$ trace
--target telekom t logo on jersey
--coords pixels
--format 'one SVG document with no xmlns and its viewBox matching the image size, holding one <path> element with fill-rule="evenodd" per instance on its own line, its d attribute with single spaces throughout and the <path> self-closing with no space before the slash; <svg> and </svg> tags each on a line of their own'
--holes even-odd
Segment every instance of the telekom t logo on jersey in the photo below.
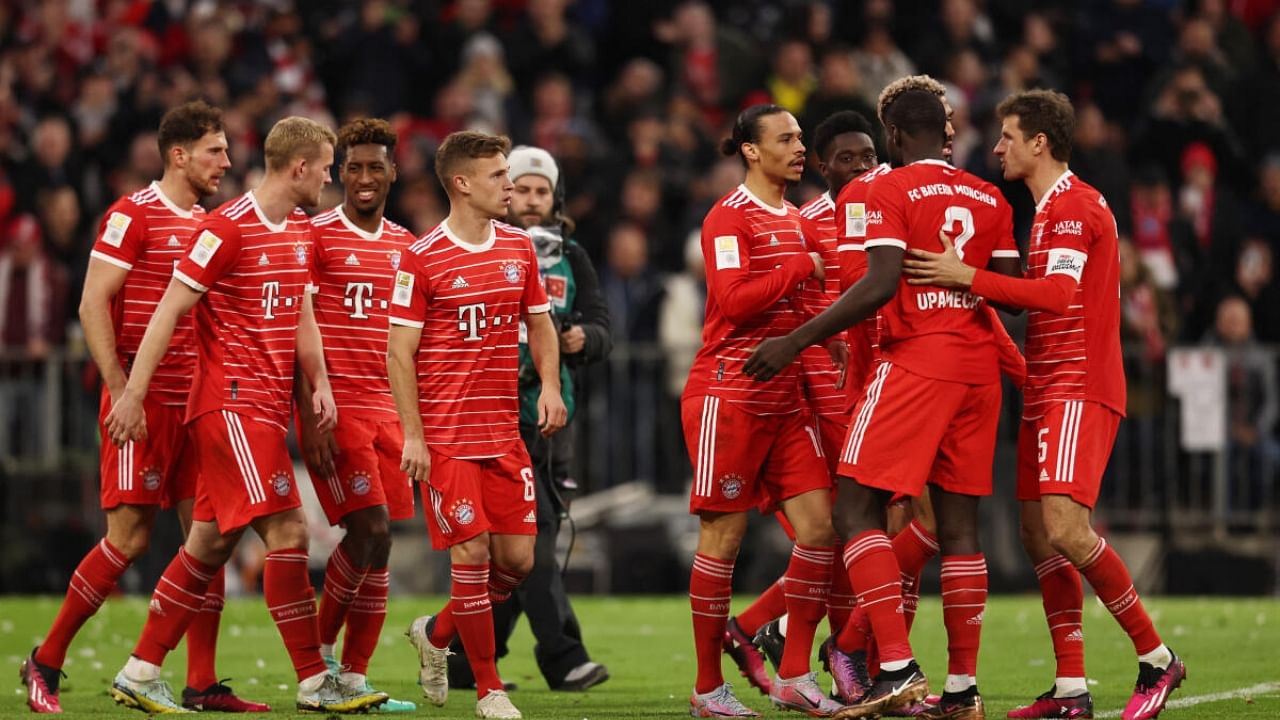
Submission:
<svg viewBox="0 0 1280 720">
<path fill-rule="evenodd" d="M 372 307 L 375 301 L 373 300 L 374 284 L 370 282 L 351 282 L 347 284 L 343 306 L 352 309 L 351 318 L 356 319 L 368 319 L 369 315 L 364 311 L 368 308 Z"/>
<path fill-rule="evenodd" d="M 279 281 L 268 281 L 263 283 L 262 300 L 262 305 L 264 309 L 264 318 L 269 320 L 275 318 L 274 310 L 279 304 L 280 285 Z"/>
<path fill-rule="evenodd" d="M 459 306 L 458 311 L 458 330 L 466 334 L 464 340 L 473 341 L 482 339 L 478 331 L 488 327 L 488 322 L 485 315 L 486 307 L 485 303 L 475 303 Z"/>
</svg>

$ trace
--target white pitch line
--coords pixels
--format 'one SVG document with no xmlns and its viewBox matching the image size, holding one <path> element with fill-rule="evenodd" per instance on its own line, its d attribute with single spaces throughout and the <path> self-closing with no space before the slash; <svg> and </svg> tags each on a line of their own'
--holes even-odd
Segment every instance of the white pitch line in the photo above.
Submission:
<svg viewBox="0 0 1280 720">
<path fill-rule="evenodd" d="M 1280 691 L 1280 682 L 1268 682 L 1234 690 L 1203 695 L 1182 697 L 1173 699 L 1166 704 L 1165 709 L 1175 709 L 1234 699 Z M 1099 719 L 1121 717 L 1121 710 L 1098 713 L 1094 716 Z"/>
</svg>

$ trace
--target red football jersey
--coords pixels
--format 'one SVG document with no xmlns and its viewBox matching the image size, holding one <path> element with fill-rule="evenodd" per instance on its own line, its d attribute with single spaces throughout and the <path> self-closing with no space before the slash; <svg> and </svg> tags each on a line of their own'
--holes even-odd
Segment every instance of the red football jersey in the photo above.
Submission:
<svg viewBox="0 0 1280 720">
<path fill-rule="evenodd" d="M 798 211 L 788 202 L 782 207 L 768 206 L 741 185 L 715 204 L 704 220 L 700 237 L 706 265 L 707 289 L 702 345 L 696 354 L 684 392 L 685 397 L 717 396 L 757 415 L 784 414 L 802 409 L 798 366 L 795 362 L 764 383 L 744 374 L 742 366 L 762 340 L 791 333 L 807 316 L 800 295 L 800 286 L 813 271 L 813 261 L 804 242 Z"/>
<path fill-rule="evenodd" d="M 1068 171 L 1055 183 L 1038 204 L 1031 235 L 1028 262 L 1028 278 L 1042 278 L 1052 274 L 1066 274 L 1078 282 L 1065 315 L 1029 310 L 1026 340 L 1027 378 L 1024 388 L 1024 419 L 1042 418 L 1049 403 L 1070 400 L 1093 400 L 1123 415 L 1127 401 L 1119 333 L 1120 304 L 1118 244 L 1115 218 L 1101 194 Z"/>
<path fill-rule="evenodd" d="M 872 182 L 890 171 L 891 167 L 885 162 L 853 179 L 842 188 L 835 201 L 836 229 L 840 240 L 837 247 L 840 260 L 839 290 L 842 294 L 864 276 L 867 270 L 867 259 L 864 245 L 867 232 L 866 197 Z M 879 311 L 850 330 L 848 334 L 850 354 L 849 365 L 850 370 L 845 389 L 848 399 L 846 407 L 850 409 L 863 394 L 864 385 L 879 358 Z"/>
<path fill-rule="evenodd" d="M 1019 257 L 1012 235 L 1012 216 L 1009 204 L 993 185 L 939 160 L 922 160 L 886 173 L 871 184 L 866 205 L 867 219 L 866 249 L 882 246 L 942 251 L 939 230 L 947 230 L 964 262 L 975 267 L 985 267 L 993 256 Z M 982 298 L 968 291 L 907 284 L 905 275 L 894 297 L 880 309 L 880 351 L 883 358 L 922 376 L 974 385 L 999 381 L 998 357 L 990 327 L 979 311 Z"/>
<path fill-rule="evenodd" d="M 103 216 L 91 256 L 128 271 L 124 283 L 115 297 L 111 309 L 114 323 L 117 355 L 127 374 L 147 326 L 173 274 L 173 269 L 186 250 L 194 230 L 206 213 L 198 204 L 188 211 L 181 210 L 164 194 L 154 181 L 150 186 L 116 201 Z M 164 406 L 186 406 L 196 361 L 192 318 L 189 313 L 178 320 L 172 340 L 153 377 L 149 392 Z"/>
<path fill-rule="evenodd" d="M 174 277 L 205 295 L 195 307 L 195 331 L 198 359 L 187 409 L 188 422 L 207 412 L 225 409 L 287 429 L 291 411 L 297 326 L 303 297 L 310 280 L 311 226 L 306 214 L 297 208 L 279 225 L 268 223 L 251 191 L 219 207 L 198 226 L 188 253 L 173 271 Z"/>
<path fill-rule="evenodd" d="M 818 195 L 799 209 L 802 229 L 808 247 L 820 255 L 824 264 L 825 280 L 821 283 L 805 282 L 801 294 L 808 311 L 815 313 L 825 310 L 840 296 L 841 271 L 838 249 L 839 239 L 836 233 L 834 205 L 830 192 Z M 824 346 L 813 346 L 805 349 L 800 355 L 802 383 L 812 410 L 819 415 L 840 417 L 841 422 L 847 420 L 849 405 L 847 392 L 836 387 L 841 372 L 833 367 L 830 355 Z"/>
<path fill-rule="evenodd" d="M 392 282 L 404 252 L 416 239 L 408 230 L 384 218 L 378 232 L 368 233 L 352 223 L 339 207 L 312 218 L 314 249 L 312 256 L 313 307 L 323 340 L 327 372 L 340 413 L 395 420 L 396 411 L 387 376 L 388 307 L 391 297 Z"/>
<path fill-rule="evenodd" d="M 488 241 L 480 245 L 467 244 L 451 232 L 446 220 L 409 247 L 394 278 L 390 323 L 423 329 L 417 355 L 420 406 L 426 442 L 434 451 L 463 460 L 500 457 L 521 441 L 518 429 L 518 348 L 520 323 L 525 315 L 549 312 L 550 305 L 540 276 L 530 235 L 519 229 L 493 221 Z"/>
</svg>

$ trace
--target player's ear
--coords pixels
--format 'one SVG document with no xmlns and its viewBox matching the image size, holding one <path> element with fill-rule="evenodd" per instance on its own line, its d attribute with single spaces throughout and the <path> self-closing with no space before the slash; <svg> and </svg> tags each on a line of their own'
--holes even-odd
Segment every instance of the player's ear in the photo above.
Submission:
<svg viewBox="0 0 1280 720">
<path fill-rule="evenodd" d="M 466 195 L 470 193 L 470 184 L 468 176 L 460 174 L 457 174 L 451 177 L 455 189 L 461 194 Z"/>
<path fill-rule="evenodd" d="M 759 161 L 759 153 L 754 143 L 743 143 L 742 148 L 743 156 L 749 161 Z"/>
<path fill-rule="evenodd" d="M 388 177 L 389 183 L 394 183 L 398 177 L 398 173 L 397 166 L 393 163 L 389 163 L 388 172 Z"/>
</svg>

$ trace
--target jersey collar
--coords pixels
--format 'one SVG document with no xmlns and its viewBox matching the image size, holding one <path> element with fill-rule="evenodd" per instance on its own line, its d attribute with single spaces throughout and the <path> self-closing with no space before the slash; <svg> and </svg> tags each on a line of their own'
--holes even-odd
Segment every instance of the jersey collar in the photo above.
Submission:
<svg viewBox="0 0 1280 720">
<path fill-rule="evenodd" d="M 1037 203 L 1036 208 L 1036 212 L 1041 212 L 1049 200 L 1073 174 L 1068 168 L 1050 187 L 1043 196 Z"/>
<path fill-rule="evenodd" d="M 252 206 L 260 222 L 271 231 L 277 233 L 285 231 L 288 224 L 288 217 L 283 221 L 277 224 L 273 224 L 267 219 L 256 198 L 254 191 L 250 190 L 248 193 Z"/>
<path fill-rule="evenodd" d="M 464 241 L 457 236 L 455 234 L 449 226 L 447 218 L 440 223 L 440 227 L 444 234 L 453 244 L 466 251 L 476 253 L 486 251 L 492 248 L 496 241 L 496 231 L 493 221 L 489 222 L 488 238 L 482 243 L 478 245 Z"/>
<path fill-rule="evenodd" d="M 155 193 L 157 197 L 164 206 L 176 215 L 185 219 L 189 219 L 193 217 L 193 209 L 184 210 L 178 207 L 163 191 L 158 181 L 153 181 L 150 186 Z"/>
<path fill-rule="evenodd" d="M 739 185 L 739 190 L 743 192 L 750 200 L 766 211 L 777 216 L 787 216 L 787 211 L 784 200 L 784 205 L 780 207 L 770 205 L 753 194 L 744 183 Z"/>
<path fill-rule="evenodd" d="M 379 240 L 382 236 L 385 224 L 385 220 L 380 220 L 379 226 L 377 231 L 370 233 L 360 228 L 351 221 L 345 214 L 343 209 L 343 205 L 339 204 L 335 209 L 337 215 L 344 226 L 358 236 L 366 240 L 374 241 Z"/>
</svg>

